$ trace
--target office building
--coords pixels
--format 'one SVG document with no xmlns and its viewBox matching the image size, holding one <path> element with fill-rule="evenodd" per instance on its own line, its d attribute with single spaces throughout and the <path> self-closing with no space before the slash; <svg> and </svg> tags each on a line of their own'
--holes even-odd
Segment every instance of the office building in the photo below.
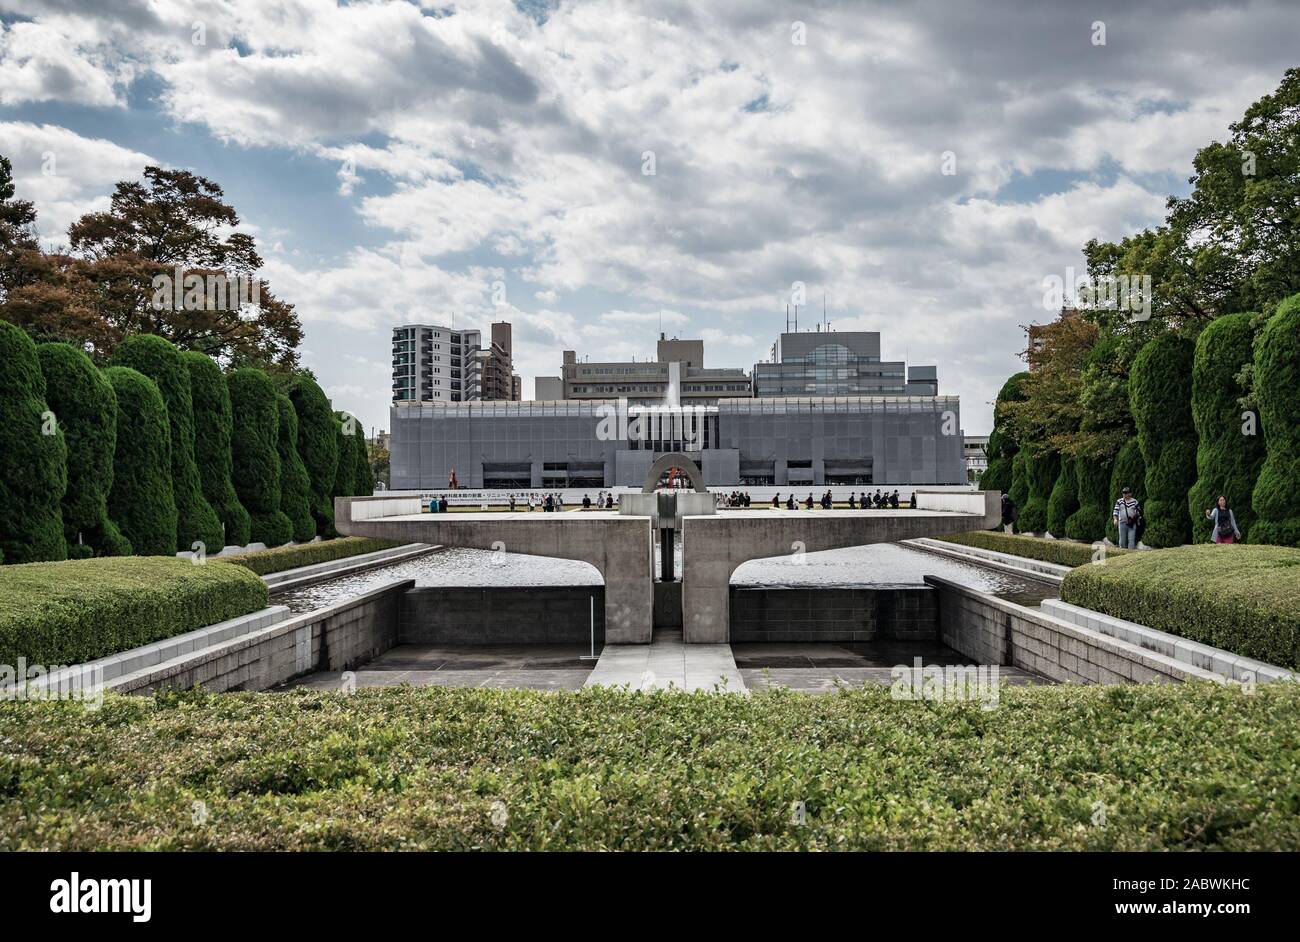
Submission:
<svg viewBox="0 0 1300 942">
<path fill-rule="evenodd" d="M 907 395 L 934 396 L 938 394 L 937 369 L 933 366 L 908 367 L 902 361 L 881 361 L 881 335 L 877 332 L 814 330 L 782 333 L 772 348 L 769 362 L 755 364 L 753 370 L 753 396 L 762 398 L 779 397 L 872 396 Z"/>
<path fill-rule="evenodd" d="M 715 404 L 721 398 L 751 395 L 750 377 L 740 368 L 705 368 L 703 340 L 670 338 L 661 332 L 654 361 L 614 361 L 594 362 L 579 360 L 575 351 L 564 351 L 561 376 L 536 378 L 535 399 L 539 401 L 626 399 L 631 403 L 658 404 L 666 402 L 669 395 L 679 396 L 681 403 Z"/>
</svg>

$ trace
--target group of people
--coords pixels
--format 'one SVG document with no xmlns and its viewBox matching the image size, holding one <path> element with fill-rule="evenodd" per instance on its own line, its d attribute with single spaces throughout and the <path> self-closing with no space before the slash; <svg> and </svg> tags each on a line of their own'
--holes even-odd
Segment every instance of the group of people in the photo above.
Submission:
<svg viewBox="0 0 1300 942">
<path fill-rule="evenodd" d="M 1138 547 L 1145 524 L 1140 502 L 1136 499 L 1130 486 L 1124 486 L 1112 510 L 1112 521 L 1118 532 L 1118 546 L 1123 549 L 1134 549 Z M 1232 544 L 1242 540 L 1242 535 L 1233 512 L 1229 506 L 1225 496 L 1219 495 L 1214 506 L 1204 511 L 1205 518 L 1211 522 L 1211 541 L 1217 544 Z M 1002 523 L 1006 532 L 1010 533 L 1018 518 L 1018 508 L 1008 494 L 1002 496 Z"/>
<path fill-rule="evenodd" d="M 546 493 L 542 494 L 531 492 L 523 496 L 522 502 L 514 493 L 509 496 L 509 509 L 513 512 L 520 509 L 521 503 L 526 506 L 529 512 L 537 510 L 545 512 L 560 512 L 564 510 L 563 496 L 558 493 Z"/>
<path fill-rule="evenodd" d="M 749 508 L 751 505 L 751 498 L 748 492 L 737 491 L 733 491 L 729 494 L 724 495 L 718 494 L 718 506 L 726 508 Z"/>
<path fill-rule="evenodd" d="M 602 490 L 598 494 L 594 504 L 589 495 L 584 494 L 582 501 L 583 510 L 597 509 L 612 510 L 615 508 L 615 498 L 612 492 L 607 493 Z"/>
<path fill-rule="evenodd" d="M 847 509 L 898 509 L 900 505 L 900 497 L 898 489 L 888 494 L 878 489 L 874 496 L 864 491 L 860 496 L 855 492 L 850 492 L 847 504 Z M 829 489 L 815 502 L 811 491 L 801 503 L 807 510 L 819 505 L 823 509 L 829 510 L 834 508 L 834 497 Z M 796 501 L 792 492 L 783 504 L 788 510 L 796 509 Z M 779 491 L 772 499 L 771 508 L 776 509 L 783 506 Z"/>
</svg>

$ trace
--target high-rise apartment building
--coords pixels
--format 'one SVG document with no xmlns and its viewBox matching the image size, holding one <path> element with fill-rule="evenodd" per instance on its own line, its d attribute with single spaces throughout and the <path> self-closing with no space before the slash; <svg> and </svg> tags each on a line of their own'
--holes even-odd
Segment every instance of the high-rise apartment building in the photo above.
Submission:
<svg viewBox="0 0 1300 942">
<path fill-rule="evenodd" d="M 501 322 L 492 324 L 490 346 L 483 347 L 481 331 L 462 330 L 436 325 L 412 324 L 394 328 L 392 334 L 393 402 L 397 404 L 427 402 L 457 402 L 518 399 L 519 378 L 513 373 L 511 327 L 510 323 Z"/>
</svg>

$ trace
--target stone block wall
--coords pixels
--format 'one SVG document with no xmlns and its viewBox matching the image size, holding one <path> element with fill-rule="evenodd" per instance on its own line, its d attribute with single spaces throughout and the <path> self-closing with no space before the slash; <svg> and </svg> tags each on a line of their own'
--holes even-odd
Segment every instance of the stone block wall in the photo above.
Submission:
<svg viewBox="0 0 1300 942">
<path fill-rule="evenodd" d="M 591 636 L 591 617 L 594 598 L 595 640 L 597 651 L 604 642 L 605 618 L 605 591 L 603 586 L 497 586 L 493 587 L 420 587 L 407 592 L 402 599 L 398 623 L 398 643 L 437 644 L 488 644 L 589 643 Z"/>
<path fill-rule="evenodd" d="M 1218 675 L 1038 611 L 1008 602 L 939 577 L 924 576 L 926 583 L 937 589 L 939 640 L 978 664 L 1012 665 L 1058 682 L 1099 683 L 1125 683 L 1195 679 L 1222 680 Z"/>
<path fill-rule="evenodd" d="M 936 635 L 937 608 L 934 590 L 928 587 L 816 587 L 802 588 L 744 587 L 732 585 L 729 591 L 730 642 L 862 642 L 884 640 L 934 641 Z"/>
</svg>

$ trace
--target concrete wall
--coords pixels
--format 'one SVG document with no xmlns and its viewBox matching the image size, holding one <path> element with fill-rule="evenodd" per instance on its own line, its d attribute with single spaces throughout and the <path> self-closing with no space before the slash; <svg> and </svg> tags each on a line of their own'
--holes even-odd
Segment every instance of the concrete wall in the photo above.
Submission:
<svg viewBox="0 0 1300 942">
<path fill-rule="evenodd" d="M 1037 611 L 1011 603 L 941 578 L 926 575 L 925 582 L 937 590 L 939 640 L 976 663 L 1016 666 L 1059 682 L 1098 683 L 1125 683 L 1195 679 L 1222 680 L 1218 675 Z"/>
<path fill-rule="evenodd" d="M 525 587 L 423 587 L 410 590 L 402 598 L 398 635 L 399 643 L 453 644 L 589 643 L 591 607 L 594 598 L 595 632 L 597 652 L 605 640 L 604 586 L 530 586 Z"/>
<path fill-rule="evenodd" d="M 732 586 L 730 590 L 730 642 L 860 642 L 890 640 L 927 641 L 937 637 L 937 601 L 935 591 L 928 587 L 902 587 L 880 588 L 843 587 L 783 588 Z"/>
<path fill-rule="evenodd" d="M 127 675 L 109 683 L 108 688 L 127 693 L 148 693 L 167 688 L 187 689 L 197 684 L 210 691 L 265 690 L 301 674 L 319 670 L 349 670 L 396 645 L 401 596 L 414 585 L 414 580 L 404 580 L 363 594 L 338 605 L 301 615 Z"/>
</svg>

